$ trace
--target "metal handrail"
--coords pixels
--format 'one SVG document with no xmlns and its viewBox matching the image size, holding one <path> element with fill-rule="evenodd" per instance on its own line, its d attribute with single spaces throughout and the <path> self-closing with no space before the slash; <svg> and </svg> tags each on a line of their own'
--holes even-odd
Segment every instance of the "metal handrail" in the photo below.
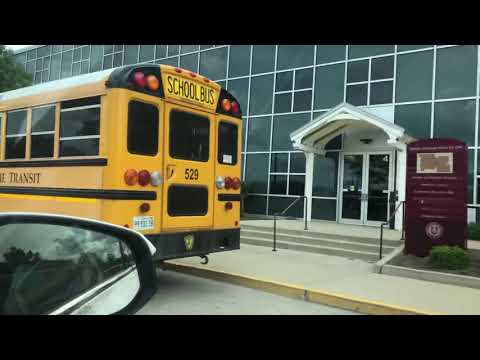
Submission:
<svg viewBox="0 0 480 360">
<path fill-rule="evenodd" d="M 293 201 L 290 205 L 281 212 L 277 213 L 274 213 L 274 221 L 273 242 L 273 247 L 272 251 L 277 251 L 276 248 L 276 226 L 277 216 L 282 216 L 293 206 L 301 199 L 304 199 L 304 213 L 305 225 L 304 230 L 308 230 L 307 223 L 307 210 L 308 206 L 307 201 L 307 197 L 305 196 L 299 196 L 298 198 Z"/>
<path fill-rule="evenodd" d="M 383 229 L 384 225 L 389 225 L 392 220 L 396 214 L 401 205 L 402 207 L 403 212 L 402 231 L 402 236 L 401 240 L 404 240 L 405 220 L 405 201 L 401 201 L 397 206 L 394 211 L 386 222 L 382 223 L 380 229 L 380 240 L 379 257 L 380 261 L 382 259 L 383 243 Z"/>
</svg>

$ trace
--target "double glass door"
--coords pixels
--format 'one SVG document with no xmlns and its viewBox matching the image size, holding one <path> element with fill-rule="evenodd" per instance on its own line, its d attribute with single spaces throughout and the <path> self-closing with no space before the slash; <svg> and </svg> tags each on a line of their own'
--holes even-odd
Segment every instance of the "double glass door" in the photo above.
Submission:
<svg viewBox="0 0 480 360">
<path fill-rule="evenodd" d="M 347 223 L 377 225 L 388 220 L 389 212 L 389 194 L 391 190 L 392 158 L 392 153 L 384 153 L 345 153 L 343 156 L 343 172 L 341 192 L 341 211 L 340 216 L 341 222 Z"/>
</svg>

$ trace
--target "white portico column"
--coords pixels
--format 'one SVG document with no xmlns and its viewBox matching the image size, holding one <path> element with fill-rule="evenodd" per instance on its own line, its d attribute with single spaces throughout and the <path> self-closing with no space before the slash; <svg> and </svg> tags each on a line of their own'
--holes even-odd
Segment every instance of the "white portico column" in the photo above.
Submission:
<svg viewBox="0 0 480 360">
<path fill-rule="evenodd" d="M 304 193 L 307 198 L 307 221 L 309 222 L 311 221 L 312 207 L 313 179 L 314 169 L 314 152 L 305 152 L 306 160 L 306 166 L 305 191 Z"/>
<path fill-rule="evenodd" d="M 398 206 L 399 202 L 406 200 L 406 184 L 407 162 L 407 147 L 404 143 L 402 147 L 398 149 L 397 154 L 397 166 L 396 173 L 397 179 L 398 201 L 395 206 Z M 400 230 L 402 229 L 403 219 L 403 210 L 401 206 L 395 216 L 395 229 Z"/>
</svg>

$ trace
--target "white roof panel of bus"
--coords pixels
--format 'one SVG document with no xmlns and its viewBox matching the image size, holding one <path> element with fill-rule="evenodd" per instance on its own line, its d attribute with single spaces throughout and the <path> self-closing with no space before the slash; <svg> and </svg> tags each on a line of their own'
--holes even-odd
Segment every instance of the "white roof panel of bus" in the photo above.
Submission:
<svg viewBox="0 0 480 360">
<path fill-rule="evenodd" d="M 96 72 L 67 78 L 48 82 L 1 93 L 0 94 L 0 101 L 6 101 L 28 96 L 37 95 L 44 92 L 64 89 L 80 85 L 84 85 L 90 83 L 94 83 L 106 77 L 116 69 L 109 69 L 102 71 Z"/>
</svg>

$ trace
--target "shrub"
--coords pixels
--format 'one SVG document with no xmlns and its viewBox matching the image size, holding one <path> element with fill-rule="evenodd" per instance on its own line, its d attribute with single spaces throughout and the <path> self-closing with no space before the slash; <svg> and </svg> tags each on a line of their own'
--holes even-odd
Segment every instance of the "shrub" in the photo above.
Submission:
<svg viewBox="0 0 480 360">
<path fill-rule="evenodd" d="M 468 226 L 468 239 L 475 240 L 480 240 L 480 224 L 472 223 L 471 222 Z"/>
<path fill-rule="evenodd" d="M 470 259 L 467 251 L 457 246 L 453 247 L 449 246 L 434 246 L 431 251 L 429 260 L 433 267 L 452 270 L 456 270 L 468 268 L 470 265 Z"/>
</svg>

